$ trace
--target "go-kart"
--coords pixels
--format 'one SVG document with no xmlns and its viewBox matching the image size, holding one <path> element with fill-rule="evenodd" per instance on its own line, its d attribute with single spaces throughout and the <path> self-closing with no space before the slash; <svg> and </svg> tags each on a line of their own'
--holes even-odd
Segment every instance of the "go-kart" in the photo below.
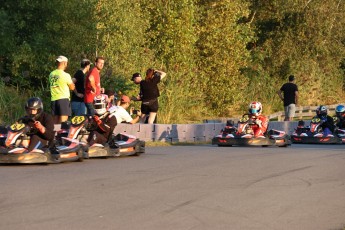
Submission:
<svg viewBox="0 0 345 230">
<path fill-rule="evenodd" d="M 130 135 L 124 134 L 111 135 L 108 141 L 105 145 L 95 143 L 91 146 L 88 145 L 87 140 L 90 132 L 96 128 L 96 124 L 94 123 L 92 118 L 88 118 L 85 116 L 76 116 L 72 118 L 70 123 L 63 123 L 61 129 L 58 133 L 57 138 L 58 142 L 62 144 L 61 146 L 68 146 L 72 143 L 79 143 L 83 146 L 84 154 L 85 158 L 113 157 L 126 156 L 138 156 L 145 152 L 145 142 L 140 140 L 134 136 Z M 109 115 L 106 114 L 102 116 Z"/>
<path fill-rule="evenodd" d="M 0 128 L 0 146 L 4 146 L 7 135 L 8 129 L 7 131 L 7 126 L 5 126 L 1 125 Z"/>
<path fill-rule="evenodd" d="M 57 149 L 53 147 L 49 148 L 48 145 L 38 149 L 34 149 L 28 153 L 27 149 L 30 143 L 30 135 L 36 134 L 37 130 L 32 127 L 33 119 L 29 117 L 24 117 L 20 119 L 19 118 L 18 122 L 7 127 L 7 133 L 2 135 L 2 144 L 0 147 L 0 164 L 25 164 L 48 163 L 58 163 L 68 161 L 83 161 L 82 150 L 81 145 L 77 144 L 72 145 L 67 148 L 63 149 Z"/>
<path fill-rule="evenodd" d="M 220 146 L 264 146 L 262 147 L 273 146 L 286 147 L 291 144 L 290 137 L 283 131 L 276 130 L 272 129 L 265 133 L 263 137 L 254 137 L 254 133 L 252 127 L 256 123 L 248 115 L 244 115 L 239 121 L 237 127 L 234 124 L 233 120 L 228 120 L 224 129 L 222 129 L 219 135 L 215 136 L 212 140 L 212 144 Z"/>
<path fill-rule="evenodd" d="M 305 124 L 303 120 L 299 121 L 297 127 L 293 133 L 292 132 L 291 139 L 292 143 L 315 144 L 338 144 L 345 143 L 345 130 L 339 129 L 336 128 L 335 132 L 331 135 L 326 135 L 328 136 L 323 135 L 323 130 L 321 126 L 322 122 L 321 118 L 315 118 L 311 119 L 310 126 L 305 126 Z M 337 119 L 335 116 L 333 119 L 336 124 Z"/>
</svg>

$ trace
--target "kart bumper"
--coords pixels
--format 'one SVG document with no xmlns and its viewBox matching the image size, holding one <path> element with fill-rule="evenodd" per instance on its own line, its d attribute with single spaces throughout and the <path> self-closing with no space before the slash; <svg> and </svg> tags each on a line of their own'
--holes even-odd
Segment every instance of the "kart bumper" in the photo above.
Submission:
<svg viewBox="0 0 345 230">
<path fill-rule="evenodd" d="M 333 137 L 316 137 L 302 136 L 298 136 L 292 135 L 291 138 L 292 143 L 311 144 L 340 144 L 345 143 L 345 138 L 343 139 L 335 136 Z"/>
<path fill-rule="evenodd" d="M 289 139 L 286 135 L 286 137 L 277 139 L 267 138 L 246 138 L 236 137 L 232 138 L 222 137 L 215 137 L 211 140 L 213 145 L 224 146 L 234 146 L 232 145 L 241 146 L 287 146 L 291 144 Z"/>
<path fill-rule="evenodd" d="M 129 143 L 122 141 L 116 141 L 117 147 L 101 146 L 93 146 L 89 147 L 88 152 L 88 158 L 111 157 L 128 156 L 135 155 L 137 156 L 145 152 L 145 141 L 135 140 Z"/>
<path fill-rule="evenodd" d="M 50 159 L 50 154 L 44 153 L 0 153 L 0 164 L 34 164 L 45 163 L 49 163 Z"/>
</svg>

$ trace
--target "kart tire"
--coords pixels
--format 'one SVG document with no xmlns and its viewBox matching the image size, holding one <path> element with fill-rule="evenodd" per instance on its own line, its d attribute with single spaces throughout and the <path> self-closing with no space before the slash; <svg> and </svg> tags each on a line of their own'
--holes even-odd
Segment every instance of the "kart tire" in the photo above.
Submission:
<svg viewBox="0 0 345 230">
<path fill-rule="evenodd" d="M 84 146 L 82 147 L 83 153 L 83 158 L 85 159 L 89 159 L 89 147 L 88 146 Z"/>
<path fill-rule="evenodd" d="M 84 151 L 82 147 L 80 148 L 79 148 L 77 152 L 78 158 L 78 162 L 82 162 L 84 159 Z"/>
<path fill-rule="evenodd" d="M 134 152 L 133 156 L 140 156 L 141 154 L 140 150 L 141 146 L 140 147 L 140 142 L 136 144 L 134 148 L 135 154 Z"/>
</svg>

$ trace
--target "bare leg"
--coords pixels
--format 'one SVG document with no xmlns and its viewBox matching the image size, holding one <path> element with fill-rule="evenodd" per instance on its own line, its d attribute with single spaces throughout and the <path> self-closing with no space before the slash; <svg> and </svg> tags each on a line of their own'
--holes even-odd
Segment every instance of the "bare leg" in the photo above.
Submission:
<svg viewBox="0 0 345 230">
<path fill-rule="evenodd" d="M 68 116 L 64 115 L 60 116 L 56 115 L 54 115 L 54 124 L 61 124 L 63 122 L 68 120 Z"/>
<path fill-rule="evenodd" d="M 153 112 L 150 112 L 148 122 L 149 124 L 153 124 L 154 121 L 157 113 Z"/>
<path fill-rule="evenodd" d="M 60 123 L 63 122 L 67 121 L 68 120 L 68 116 L 67 115 L 64 115 L 60 116 Z"/>
</svg>

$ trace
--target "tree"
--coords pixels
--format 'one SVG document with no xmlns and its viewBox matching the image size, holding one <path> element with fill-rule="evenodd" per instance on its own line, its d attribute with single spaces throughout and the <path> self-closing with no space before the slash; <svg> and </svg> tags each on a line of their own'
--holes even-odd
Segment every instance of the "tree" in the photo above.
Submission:
<svg viewBox="0 0 345 230">
<path fill-rule="evenodd" d="M 241 74 L 240 69 L 250 65 L 250 53 L 246 48 L 247 44 L 254 39 L 250 23 L 242 21 L 249 16 L 248 6 L 246 2 L 237 0 L 231 2 L 227 1 L 202 0 L 198 2 L 200 11 L 199 26 L 199 36 L 197 46 L 199 51 L 198 66 L 200 68 L 201 82 L 201 89 L 207 97 L 210 108 L 219 115 L 230 116 L 237 113 L 243 105 L 247 103 L 246 93 L 247 95 L 246 87 L 248 83 L 248 79 Z"/>
</svg>

